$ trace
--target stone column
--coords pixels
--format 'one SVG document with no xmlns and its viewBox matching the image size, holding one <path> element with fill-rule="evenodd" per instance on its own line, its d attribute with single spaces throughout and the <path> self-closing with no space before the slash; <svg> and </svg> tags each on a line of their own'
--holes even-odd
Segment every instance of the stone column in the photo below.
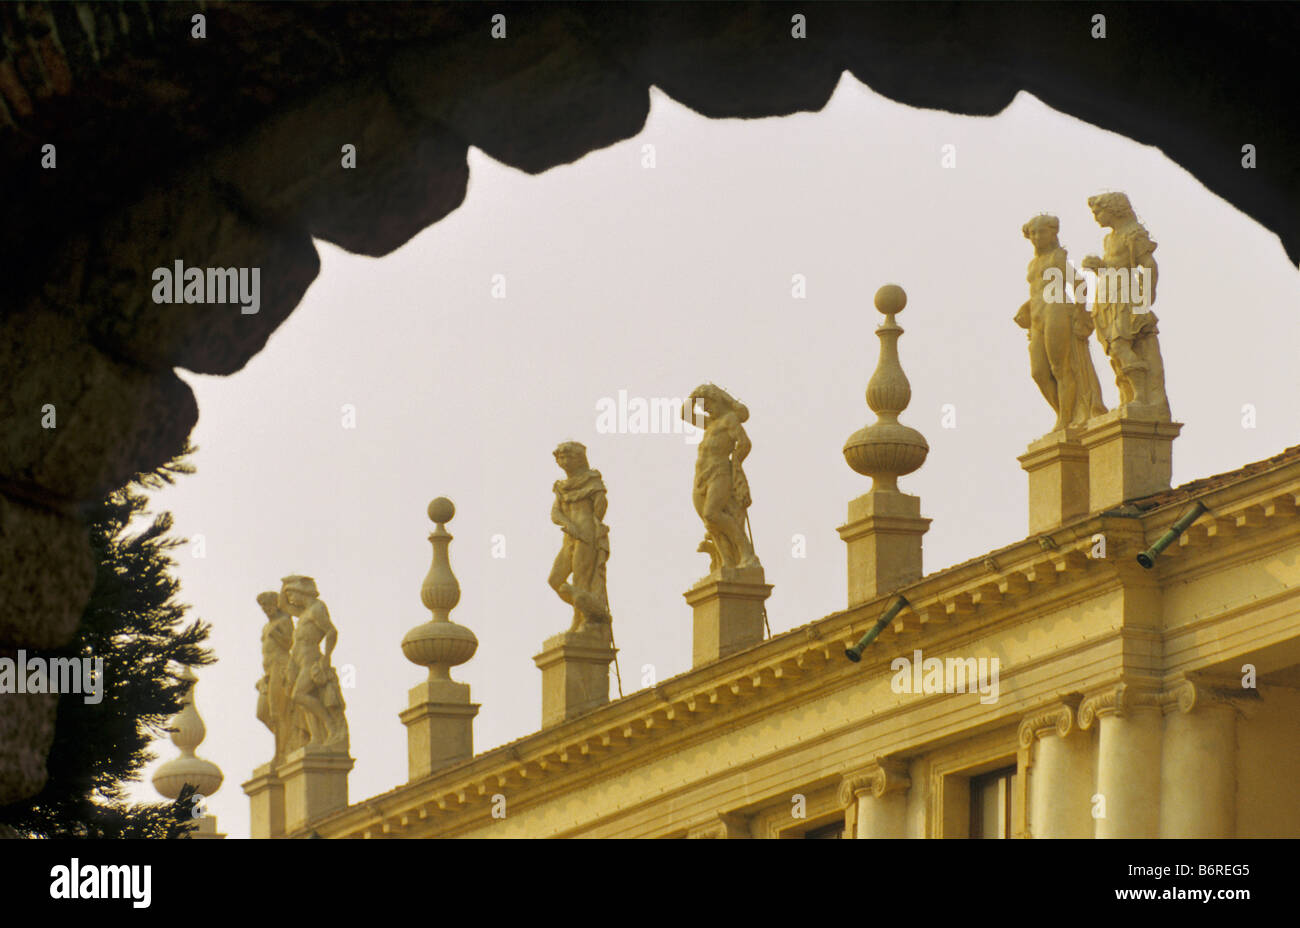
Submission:
<svg viewBox="0 0 1300 928">
<path fill-rule="evenodd" d="M 616 654 L 607 637 L 598 631 L 569 632 L 549 637 L 544 643 L 542 652 L 532 658 L 542 672 L 543 687 L 542 702 L 542 727 L 547 728 L 576 717 L 608 703 L 609 699 L 609 666 Z"/>
<path fill-rule="evenodd" d="M 1084 838 L 1093 836 L 1093 823 L 1091 815 L 1092 755 L 1089 740 L 1077 732 L 1074 706 L 1067 702 L 1059 702 L 1030 715 L 1022 721 L 1019 731 L 1019 742 L 1028 759 L 1027 769 L 1021 772 L 1027 776 L 1028 814 L 1027 833 L 1034 838 Z"/>
<path fill-rule="evenodd" d="M 285 835 L 285 810 L 284 787 L 271 763 L 255 768 L 253 777 L 241 786 L 250 799 L 250 837 L 255 838 L 279 838 Z"/>
<path fill-rule="evenodd" d="M 845 776 L 840 786 L 839 799 L 846 809 L 846 837 L 874 839 L 906 838 L 906 796 L 911 784 L 906 762 L 891 758 L 880 758 L 862 770 Z"/>
<path fill-rule="evenodd" d="M 428 536 L 432 547 L 432 562 L 421 588 L 421 602 L 432 614 L 431 620 L 410 630 L 402 640 L 402 650 L 407 659 L 428 669 L 428 679 L 409 690 L 409 707 L 399 715 L 408 732 L 408 776 L 410 781 L 421 779 L 440 769 L 473 756 L 472 724 L 480 706 L 470 701 L 470 686 L 450 679 L 450 668 L 467 661 L 476 653 L 478 642 L 471 630 L 449 620 L 450 611 L 459 603 L 460 588 L 450 566 L 449 545 L 453 537 L 444 527 L 455 515 L 455 506 L 448 498 L 440 497 L 430 502 L 427 512 L 436 529 Z"/>
<path fill-rule="evenodd" d="M 1089 513 L 1089 456 L 1081 441 L 1083 429 L 1068 428 L 1053 432 L 1031 443 L 1026 453 L 1017 459 L 1028 475 L 1028 501 L 1029 535 L 1035 535 L 1049 531 Z"/>
<path fill-rule="evenodd" d="M 290 753 L 277 772 L 283 785 L 284 833 L 291 834 L 326 815 L 348 807 L 348 775 L 354 764 L 353 759 L 346 754 L 313 745 L 309 745 Z"/>
<path fill-rule="evenodd" d="M 1182 429 L 1182 423 L 1157 421 L 1130 417 L 1125 409 L 1114 410 L 1089 420 L 1080 441 L 1088 454 L 1089 469 L 1088 488 L 1090 513 L 1114 508 L 1126 501 L 1170 489 L 1172 469 L 1172 442 Z"/>
<path fill-rule="evenodd" d="M 1160 838 L 1236 838 L 1236 728 L 1238 709 L 1232 702 L 1233 690 L 1211 687 L 1185 679 L 1167 692 L 1161 764 Z"/>
<path fill-rule="evenodd" d="M 721 567 L 683 594 L 693 610 L 693 667 L 697 667 L 764 641 L 764 604 L 773 587 L 766 583 L 762 567 L 738 568 Z"/>
<path fill-rule="evenodd" d="M 1096 790 L 1100 812 L 1095 821 L 1095 837 L 1100 838 L 1154 838 L 1160 834 L 1162 717 L 1159 693 L 1156 689 L 1121 683 L 1111 688 L 1085 698 L 1079 706 L 1079 726 L 1089 730 L 1095 721 L 1098 727 Z"/>
</svg>

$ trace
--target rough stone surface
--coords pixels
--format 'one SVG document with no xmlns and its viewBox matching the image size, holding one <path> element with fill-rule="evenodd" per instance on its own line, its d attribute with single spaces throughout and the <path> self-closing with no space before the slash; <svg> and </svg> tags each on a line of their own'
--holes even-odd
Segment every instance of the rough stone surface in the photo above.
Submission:
<svg viewBox="0 0 1300 928">
<path fill-rule="evenodd" d="M 179 366 L 204 374 L 230 374 L 242 368 L 298 303 L 320 268 L 315 249 L 306 231 L 288 231 L 249 221 L 220 195 L 216 185 L 200 172 L 190 172 L 170 186 L 153 190 L 108 221 L 88 261 L 87 282 L 80 310 L 95 342 L 114 354 L 153 371 Z M 249 312 L 228 297 L 226 303 L 155 303 L 155 269 L 173 269 L 179 259 L 183 268 L 257 268 L 260 293 L 256 312 Z"/>
<path fill-rule="evenodd" d="M 0 648 L 51 648 L 64 644 L 74 632 L 93 585 L 95 568 L 85 527 L 78 517 L 28 505 L 0 494 L 0 563 L 3 567 L 3 593 L 0 597 Z M 0 757 L 4 742 L 0 739 Z"/>
<path fill-rule="evenodd" d="M 95 500 L 122 485 L 139 471 L 162 464 L 181 450 L 197 419 L 197 407 L 190 389 L 172 371 L 150 373 L 111 358 L 86 341 L 84 330 L 73 320 L 49 310 L 13 316 L 0 324 L 0 369 L 25 371 L 0 394 L 0 474 L 8 491 L 50 505 Z"/>
<path fill-rule="evenodd" d="M 7 694 L 0 697 L 3 707 L 0 713 L 0 804 L 31 796 L 43 788 L 47 780 L 46 759 L 53 739 L 58 700 L 58 694 Z"/>
</svg>

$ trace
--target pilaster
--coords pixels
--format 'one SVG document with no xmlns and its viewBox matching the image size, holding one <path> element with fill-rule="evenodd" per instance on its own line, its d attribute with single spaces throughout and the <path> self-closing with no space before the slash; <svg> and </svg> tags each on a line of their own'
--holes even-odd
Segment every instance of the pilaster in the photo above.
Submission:
<svg viewBox="0 0 1300 928">
<path fill-rule="evenodd" d="M 1019 742 L 1027 760 L 1026 768 L 1029 812 L 1028 833 L 1034 838 L 1083 838 L 1093 836 L 1091 795 L 1092 777 L 1090 742 L 1078 733 L 1076 712 L 1077 700 L 1066 700 L 1045 707 L 1027 716 L 1019 727 Z"/>
<path fill-rule="evenodd" d="M 1161 793 L 1161 760 L 1162 720 L 1160 690 L 1152 685 L 1121 682 L 1084 698 L 1079 707 L 1079 726 L 1086 731 L 1096 724 L 1098 728 L 1096 790 L 1099 800 L 1094 833 L 1097 838 L 1149 838 L 1159 836 Z"/>
<path fill-rule="evenodd" d="M 1168 838 L 1236 838 L 1236 809 L 1237 723 L 1247 699 L 1240 687 L 1218 686 L 1184 677 L 1165 692 L 1161 772 L 1160 836 Z"/>
<path fill-rule="evenodd" d="M 906 797 L 911 785 L 907 762 L 896 758 L 880 758 L 861 770 L 844 776 L 839 791 L 839 800 L 846 809 L 846 836 L 864 839 L 906 838 Z"/>
</svg>

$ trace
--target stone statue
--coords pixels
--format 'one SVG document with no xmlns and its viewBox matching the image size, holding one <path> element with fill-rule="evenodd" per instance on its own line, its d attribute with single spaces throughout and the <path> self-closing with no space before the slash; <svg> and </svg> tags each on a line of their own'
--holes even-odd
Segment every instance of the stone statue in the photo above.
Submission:
<svg viewBox="0 0 1300 928">
<path fill-rule="evenodd" d="M 292 703 L 291 690 L 293 679 L 290 656 L 294 632 L 293 617 L 279 608 L 279 596 L 274 590 L 258 594 L 257 601 L 267 616 L 267 621 L 262 630 L 262 661 L 264 674 L 257 684 L 258 693 L 257 718 L 271 730 L 275 740 L 275 753 L 273 764 L 280 764 L 290 752 L 304 745 L 308 741 L 301 710 Z"/>
<path fill-rule="evenodd" d="M 564 602 L 573 606 L 573 618 L 570 632 L 595 631 L 611 623 L 606 586 L 606 563 L 610 554 L 609 531 L 603 521 L 607 508 L 606 490 L 599 472 L 589 466 L 585 446 L 577 442 L 564 442 L 555 449 L 554 457 L 567 476 L 553 484 L 555 498 L 550 519 L 562 529 L 563 541 L 547 581 Z"/>
<path fill-rule="evenodd" d="M 290 650 L 292 685 L 290 695 L 292 703 L 304 711 L 310 745 L 347 753 L 349 745 L 349 734 L 344 711 L 345 707 L 336 671 L 331 665 L 331 656 L 337 641 L 337 633 L 324 603 L 320 600 L 315 582 L 311 577 L 292 576 L 283 578 L 278 608 L 297 617 Z"/>
<path fill-rule="evenodd" d="M 1034 246 L 1035 254 L 1028 267 L 1029 299 L 1020 308 L 1013 320 L 1028 331 L 1031 375 L 1057 416 L 1051 432 L 1081 426 L 1090 418 L 1105 412 L 1100 385 L 1089 350 L 1088 340 L 1093 330 L 1093 323 L 1084 305 L 1066 301 L 1066 282 L 1074 277 L 1067 266 L 1067 253 L 1058 240 L 1059 222 L 1056 216 L 1040 215 L 1026 222 L 1021 232 Z"/>
<path fill-rule="evenodd" d="M 1152 255 L 1157 245 L 1138 221 L 1126 195 L 1115 191 L 1089 197 L 1088 203 L 1099 225 L 1112 230 L 1105 236 L 1103 257 L 1087 256 L 1082 267 L 1098 271 L 1098 287 L 1093 313 L 1098 338 L 1111 361 L 1120 395 L 1119 408 L 1132 417 L 1170 422 L 1171 415 L 1165 390 L 1163 365 L 1157 338 L 1157 318 L 1150 308 L 1155 299 L 1157 267 Z"/>
<path fill-rule="evenodd" d="M 683 419 L 699 426 L 695 411 L 697 400 L 704 411 L 704 434 L 698 446 L 693 497 L 693 503 L 706 528 L 706 537 L 697 550 L 709 554 L 711 574 L 723 568 L 761 568 L 747 531 L 747 510 L 751 502 L 750 490 L 741 465 L 752 447 L 743 426 L 749 415 L 748 409 L 720 388 L 710 383 L 695 388 L 683 407 Z"/>
</svg>

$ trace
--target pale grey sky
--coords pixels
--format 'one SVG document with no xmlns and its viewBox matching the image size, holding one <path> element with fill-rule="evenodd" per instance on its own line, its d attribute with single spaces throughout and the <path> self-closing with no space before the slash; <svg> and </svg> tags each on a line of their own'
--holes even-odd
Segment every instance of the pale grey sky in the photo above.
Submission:
<svg viewBox="0 0 1300 928">
<path fill-rule="evenodd" d="M 1100 190 L 1125 190 L 1158 246 L 1160 339 L 1174 419 L 1187 424 L 1173 448 L 1175 485 L 1275 454 L 1300 436 L 1300 278 L 1274 235 L 1229 206 L 1158 151 L 1055 112 L 1024 93 L 997 118 L 970 118 L 896 105 L 846 75 L 823 112 L 762 120 L 706 120 L 656 91 L 641 135 L 533 177 L 472 151 L 469 193 L 460 209 L 384 259 L 361 258 L 320 242 L 322 271 L 297 310 L 242 372 L 226 379 L 181 373 L 199 399 L 197 473 L 154 499 L 175 514 L 177 534 L 204 537 L 205 557 L 178 549 L 181 598 L 214 626 L 211 642 L 220 662 L 201 673 L 197 701 L 209 733 L 198 754 L 219 763 L 227 779 L 209 805 L 231 837 L 248 836 L 248 803 L 239 786 L 271 753 L 271 736 L 254 717 L 263 616 L 254 598 L 292 572 L 314 575 L 340 634 L 335 665 L 353 665 L 356 687 L 345 691 L 352 742 L 351 800 L 364 799 L 406 781 L 406 733 L 397 716 L 424 672 L 401 656 L 401 636 L 428 618 L 418 594 L 430 561 L 428 500 L 444 494 L 456 502 L 451 559 L 463 596 L 452 617 L 480 638 L 477 657 L 453 672 L 482 707 L 473 731 L 478 752 L 538 730 L 541 675 L 531 660 L 545 638 L 566 628 L 570 611 L 545 584 L 561 533 L 549 520 L 556 443 L 581 440 L 608 487 L 612 551 L 608 580 L 625 693 L 639 689 L 648 664 L 657 683 L 690 668 L 691 613 L 681 594 L 708 569 L 690 496 L 695 448 L 680 435 L 597 434 L 596 407 L 602 396 L 681 397 L 703 381 L 720 383 L 750 407 L 752 527 L 773 593 L 767 608 L 776 634 L 845 607 L 845 550 L 834 530 L 870 481 L 850 471 L 840 453 L 847 435 L 873 420 L 863 395 L 878 352 L 873 292 L 891 281 L 907 289 L 900 353 L 914 396 L 901 421 L 923 432 L 932 448 L 924 468 L 900 482 L 933 521 L 924 543 L 927 574 L 1026 536 L 1026 477 L 1015 459 L 1053 420 L 1029 374 L 1025 334 L 1011 319 L 1028 294 L 1024 275 L 1033 250 L 1019 229 L 1035 213 L 1055 212 L 1072 262 L 1100 251 L 1102 235 L 1085 202 Z M 1108 363 L 1095 341 L 1092 351 L 1109 407 L 1117 398 Z M 807 299 L 791 298 L 792 274 L 806 275 Z M 941 166 L 943 145 L 956 145 L 956 167 Z M 956 428 L 942 428 L 943 405 L 955 405 Z M 792 557 L 794 535 L 807 536 L 806 558 Z M 1257 427 L 1243 428 L 1243 404 L 1254 404 Z M 492 557 L 492 536 L 504 535 L 506 557 Z M 505 275 L 506 298 L 492 297 L 495 274 Z M 356 428 L 343 428 L 343 405 L 354 405 Z M 642 167 L 644 145 L 655 146 L 655 167 Z M 134 795 L 156 800 L 146 779 Z"/>
</svg>

